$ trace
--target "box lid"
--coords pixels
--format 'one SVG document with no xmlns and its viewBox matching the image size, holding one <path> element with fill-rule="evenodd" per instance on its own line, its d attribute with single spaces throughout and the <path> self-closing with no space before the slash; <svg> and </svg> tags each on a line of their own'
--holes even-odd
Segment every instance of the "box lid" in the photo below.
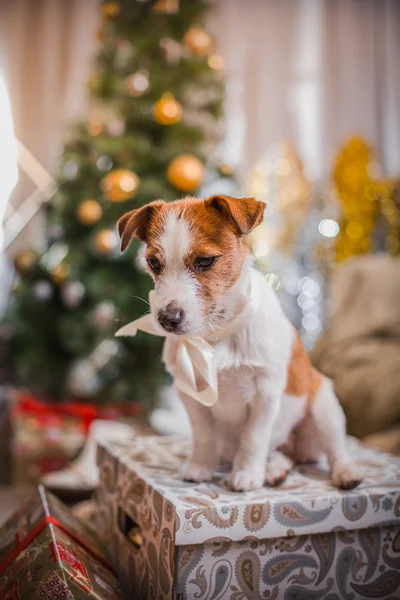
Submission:
<svg viewBox="0 0 400 600">
<path fill-rule="evenodd" d="M 175 437 L 142 437 L 128 443 L 100 442 L 98 457 L 100 469 L 105 468 L 110 482 L 110 464 L 119 472 L 114 478 L 115 485 L 134 494 L 133 485 L 125 485 L 128 480 L 147 490 L 144 506 L 147 512 L 152 498 L 151 490 L 157 491 L 171 503 L 175 510 L 176 525 L 175 540 L 176 545 L 200 544 L 216 538 L 235 541 L 250 537 L 261 539 L 327 532 L 336 529 L 351 530 L 400 523 L 400 459 L 363 447 L 353 438 L 349 439 L 351 453 L 364 474 L 364 481 L 356 490 L 342 491 L 332 486 L 327 463 L 297 467 L 288 477 L 285 483 L 277 488 L 266 487 L 260 490 L 244 493 L 232 492 L 225 485 L 226 474 L 216 474 L 214 482 L 197 484 L 181 481 L 178 470 L 190 450 L 190 443 Z"/>
</svg>

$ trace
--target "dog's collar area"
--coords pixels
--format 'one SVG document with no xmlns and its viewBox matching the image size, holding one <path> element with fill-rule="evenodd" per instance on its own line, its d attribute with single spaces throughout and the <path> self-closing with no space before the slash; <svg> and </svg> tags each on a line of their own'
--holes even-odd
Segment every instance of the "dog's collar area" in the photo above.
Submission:
<svg viewBox="0 0 400 600">
<path fill-rule="evenodd" d="M 256 271 L 252 268 L 248 282 L 247 291 L 243 298 L 241 311 L 232 319 L 219 328 L 205 336 L 189 336 L 175 337 L 177 346 L 174 383 L 179 390 L 205 405 L 210 406 L 216 403 L 218 399 L 218 379 L 213 358 L 215 344 L 219 341 L 229 338 L 249 323 L 256 313 L 259 303 L 259 290 L 253 279 L 257 276 Z M 115 336 L 135 336 L 138 330 L 155 335 L 166 337 L 156 329 L 151 315 L 148 314 L 122 327 L 116 332 Z M 149 295 L 150 307 L 154 301 L 154 290 Z"/>
</svg>

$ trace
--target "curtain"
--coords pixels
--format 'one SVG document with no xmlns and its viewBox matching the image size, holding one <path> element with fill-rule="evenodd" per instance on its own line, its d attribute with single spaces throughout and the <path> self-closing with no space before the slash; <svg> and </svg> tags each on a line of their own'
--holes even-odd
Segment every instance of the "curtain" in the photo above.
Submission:
<svg viewBox="0 0 400 600">
<path fill-rule="evenodd" d="M 7 84 L 16 136 L 47 170 L 54 174 L 61 151 L 62 134 L 67 123 L 73 118 L 84 113 L 87 103 L 87 89 L 85 84 L 92 67 L 91 60 L 96 44 L 96 31 L 98 26 L 99 0 L 0 0 L 0 74 Z M 20 169 L 19 182 L 12 196 L 12 203 L 16 206 L 34 190 L 33 184 Z M 12 253 L 40 236 L 40 218 L 29 225 L 13 246 Z"/>
<path fill-rule="evenodd" d="M 225 59 L 228 80 L 227 95 L 227 140 L 221 151 L 226 160 L 238 166 L 242 179 L 273 144 L 284 139 L 293 139 L 303 159 L 308 176 L 315 180 L 321 180 L 329 174 L 333 157 L 341 143 L 354 133 L 364 135 L 373 145 L 386 176 L 400 176 L 400 71 L 398 67 L 400 56 L 400 2 L 395 0 L 286 0 L 278 2 L 274 0 L 214 0 L 210 24 L 217 40 L 218 49 Z"/>
<path fill-rule="evenodd" d="M 2 0 L 0 4 L 0 35 L 1 69 L 4 73 L 10 96 L 16 135 L 46 168 L 53 169 L 57 156 L 57 147 L 62 129 L 71 118 L 85 111 L 86 91 L 85 82 L 89 75 L 96 34 L 99 0 L 14 0 Z"/>
</svg>

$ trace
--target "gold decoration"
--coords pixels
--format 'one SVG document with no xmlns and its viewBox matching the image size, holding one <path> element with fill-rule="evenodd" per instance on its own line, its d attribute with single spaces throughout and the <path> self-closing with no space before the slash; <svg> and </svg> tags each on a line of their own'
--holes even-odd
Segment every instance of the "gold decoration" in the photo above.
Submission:
<svg viewBox="0 0 400 600">
<path fill-rule="evenodd" d="M 135 173 L 127 169 L 114 169 L 107 174 L 101 181 L 100 186 L 106 198 L 112 202 L 118 203 L 121 202 L 125 202 L 136 195 L 139 185 L 139 178 Z"/>
<path fill-rule="evenodd" d="M 167 175 L 168 181 L 177 189 L 184 192 L 193 192 L 200 186 L 204 177 L 204 165 L 199 159 L 192 155 L 188 154 L 185 154 L 178 157 L 171 162 L 168 168 Z"/>
<path fill-rule="evenodd" d="M 108 254 L 116 249 L 118 245 L 118 238 L 116 232 L 112 229 L 104 229 L 97 233 L 95 240 L 95 246 L 98 252 L 102 254 Z"/>
<path fill-rule="evenodd" d="M 179 12 L 179 0 L 157 0 L 153 3 L 152 8 L 157 12 L 167 14 L 174 14 Z"/>
<path fill-rule="evenodd" d="M 14 265 L 17 271 L 21 274 L 26 274 L 32 270 L 36 264 L 38 259 L 37 254 L 34 250 L 30 249 L 28 250 L 23 250 L 17 253 L 14 259 Z"/>
<path fill-rule="evenodd" d="M 211 37 L 202 27 L 198 26 L 192 26 L 187 32 L 184 37 L 184 42 L 187 47 L 196 55 L 202 57 L 206 57 L 210 55 L 213 49 L 213 41 Z"/>
<path fill-rule="evenodd" d="M 371 237 L 375 227 L 378 205 L 378 199 L 379 191 L 374 181 L 371 177 L 371 168 L 374 164 L 369 146 L 361 137 L 351 137 L 341 150 L 337 158 L 333 173 L 333 177 L 342 212 L 340 220 L 340 230 L 336 240 L 336 261 L 339 262 L 358 254 L 369 253 L 372 249 L 372 242 Z"/>
<path fill-rule="evenodd" d="M 102 208 L 96 200 L 88 199 L 80 203 L 77 209 L 77 217 L 80 223 L 84 225 L 93 225 L 101 219 L 103 212 Z"/>
<path fill-rule="evenodd" d="M 386 180 L 377 184 L 377 192 L 382 212 L 388 227 L 388 233 L 386 237 L 385 244 L 386 248 L 391 255 L 396 255 L 400 254 L 400 188 L 398 182 Z"/>
<path fill-rule="evenodd" d="M 102 9 L 103 16 L 106 18 L 113 18 L 117 16 L 120 12 L 120 7 L 119 2 L 114 1 L 110 1 L 103 4 Z"/>
<path fill-rule="evenodd" d="M 153 109 L 153 115 L 157 123 L 164 125 L 171 125 L 180 122 L 182 118 L 182 107 L 180 103 L 176 101 L 175 97 L 170 93 L 166 93 L 162 95 L 161 99 L 154 104 Z"/>
<path fill-rule="evenodd" d="M 64 263 L 61 263 L 58 265 L 50 271 L 50 273 L 53 283 L 58 286 L 63 284 L 65 282 L 69 275 L 70 270 L 68 265 Z"/>
<path fill-rule="evenodd" d="M 149 87 L 149 79 L 148 72 L 144 70 L 140 70 L 135 73 L 127 77 L 125 84 L 128 94 L 134 97 L 139 97 L 146 93 Z"/>
<path fill-rule="evenodd" d="M 129 540 L 133 543 L 136 548 L 140 548 L 143 544 L 143 537 L 140 529 L 138 526 L 134 526 L 129 530 L 128 535 Z"/>
<path fill-rule="evenodd" d="M 213 54 L 208 58 L 208 65 L 213 69 L 219 71 L 217 70 L 222 70 L 224 67 L 224 60 L 221 55 Z"/>
<path fill-rule="evenodd" d="M 218 165 L 218 169 L 220 173 L 220 174 L 226 177 L 231 177 L 234 175 L 234 171 L 233 167 L 226 163 L 221 163 Z"/>
</svg>

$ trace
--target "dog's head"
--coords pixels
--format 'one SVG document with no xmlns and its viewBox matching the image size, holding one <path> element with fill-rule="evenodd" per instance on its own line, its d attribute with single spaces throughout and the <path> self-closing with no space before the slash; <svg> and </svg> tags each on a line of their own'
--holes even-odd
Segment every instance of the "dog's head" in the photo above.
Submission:
<svg viewBox="0 0 400 600">
<path fill-rule="evenodd" d="M 152 307 L 152 313 L 156 324 L 169 334 L 182 335 L 198 334 L 217 327 L 232 316 L 229 312 L 229 291 L 240 276 L 244 261 L 248 251 L 242 241 L 243 237 L 255 228 L 262 221 L 265 204 L 252 198 L 237 199 L 226 196 L 214 196 L 206 200 L 190 198 L 169 203 L 155 201 L 140 208 L 127 213 L 118 222 L 118 229 L 121 239 L 121 251 L 125 250 L 133 236 L 146 243 L 144 255 L 146 266 L 155 283 L 155 300 Z"/>
</svg>

